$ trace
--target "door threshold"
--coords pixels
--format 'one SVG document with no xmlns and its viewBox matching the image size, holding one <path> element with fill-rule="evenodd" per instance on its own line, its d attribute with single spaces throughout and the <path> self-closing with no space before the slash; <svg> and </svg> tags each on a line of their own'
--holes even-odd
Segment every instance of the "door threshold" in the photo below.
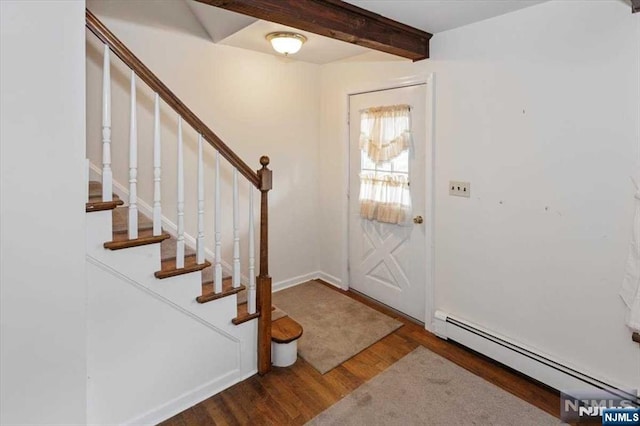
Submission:
<svg viewBox="0 0 640 426">
<path fill-rule="evenodd" d="M 409 321 L 424 327 L 425 323 L 409 315 L 404 313 L 369 296 L 363 293 L 349 288 L 348 292 L 354 293 L 370 302 L 372 304 L 374 304 L 384 308 L 385 309 L 391 311 L 395 314 Z"/>
</svg>

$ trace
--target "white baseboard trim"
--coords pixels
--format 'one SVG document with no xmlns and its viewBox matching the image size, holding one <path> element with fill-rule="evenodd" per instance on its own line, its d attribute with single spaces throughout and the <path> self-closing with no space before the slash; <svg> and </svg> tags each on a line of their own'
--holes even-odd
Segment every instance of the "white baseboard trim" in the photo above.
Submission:
<svg viewBox="0 0 640 426">
<path fill-rule="evenodd" d="M 275 292 L 283 290 L 287 288 L 293 287 L 308 281 L 318 278 L 318 272 L 316 271 L 287 279 L 277 282 L 272 285 L 272 291 Z"/>
<path fill-rule="evenodd" d="M 342 289 L 342 280 L 325 272 L 320 271 L 318 272 L 319 276 L 317 278 L 321 279 L 326 282 L 340 289 Z"/>
<path fill-rule="evenodd" d="M 197 388 L 187 392 L 168 402 L 128 421 L 123 424 L 128 425 L 155 425 L 162 422 L 218 393 L 256 374 L 258 370 L 253 370 L 244 375 L 238 375 L 239 370 L 234 370 Z"/>
<path fill-rule="evenodd" d="M 313 271 L 315 272 L 308 273 L 280 281 L 272 285 L 273 292 L 281 291 L 287 288 L 293 287 L 311 280 L 317 279 L 321 279 L 326 282 L 340 289 L 340 280 L 333 276 L 329 274 L 325 273 L 321 271 Z"/>
</svg>

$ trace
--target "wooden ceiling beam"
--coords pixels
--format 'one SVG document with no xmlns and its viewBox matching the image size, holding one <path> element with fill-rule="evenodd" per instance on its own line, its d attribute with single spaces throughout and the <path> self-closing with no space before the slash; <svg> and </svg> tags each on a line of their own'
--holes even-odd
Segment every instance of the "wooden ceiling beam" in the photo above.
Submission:
<svg viewBox="0 0 640 426">
<path fill-rule="evenodd" d="M 281 24 L 335 39 L 403 57 L 415 61 L 429 58 L 429 42 L 432 34 L 398 22 L 339 0 L 196 0 L 200 2 L 260 19 Z"/>
</svg>

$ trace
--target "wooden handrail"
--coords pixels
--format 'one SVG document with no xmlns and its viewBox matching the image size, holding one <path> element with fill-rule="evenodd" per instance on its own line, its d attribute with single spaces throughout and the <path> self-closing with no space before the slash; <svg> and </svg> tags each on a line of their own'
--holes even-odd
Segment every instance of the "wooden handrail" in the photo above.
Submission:
<svg viewBox="0 0 640 426">
<path fill-rule="evenodd" d="M 261 189 L 261 183 L 258 174 L 240 158 L 206 125 L 151 71 L 91 12 L 87 8 L 86 13 L 86 27 L 104 43 L 128 66 L 153 90 L 179 115 L 211 145 L 234 167 L 257 188 Z"/>
</svg>

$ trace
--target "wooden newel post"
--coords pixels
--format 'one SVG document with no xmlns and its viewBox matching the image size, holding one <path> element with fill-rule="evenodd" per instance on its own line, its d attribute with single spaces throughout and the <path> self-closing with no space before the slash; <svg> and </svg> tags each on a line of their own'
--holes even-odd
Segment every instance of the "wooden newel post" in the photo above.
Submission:
<svg viewBox="0 0 640 426">
<path fill-rule="evenodd" d="M 267 168 L 270 161 L 268 156 L 261 156 L 260 161 L 262 168 L 256 172 L 260 179 L 261 203 L 260 224 L 260 255 L 259 274 L 257 278 L 257 304 L 260 315 L 258 319 L 258 374 L 263 375 L 269 372 L 271 368 L 271 353 L 272 281 L 268 269 L 268 193 L 272 188 L 272 171 Z"/>
</svg>

